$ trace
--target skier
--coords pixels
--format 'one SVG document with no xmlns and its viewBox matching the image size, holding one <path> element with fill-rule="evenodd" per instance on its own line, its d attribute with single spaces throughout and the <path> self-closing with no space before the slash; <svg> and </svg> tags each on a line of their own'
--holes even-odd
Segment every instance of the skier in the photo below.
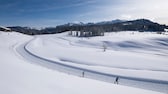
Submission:
<svg viewBox="0 0 168 94">
<path fill-rule="evenodd" d="M 84 77 L 84 73 L 85 74 L 83 70 L 82 75 L 82 77 Z"/>
<path fill-rule="evenodd" d="M 114 84 L 118 84 L 119 82 L 118 83 L 119 77 L 116 77 Z"/>
</svg>

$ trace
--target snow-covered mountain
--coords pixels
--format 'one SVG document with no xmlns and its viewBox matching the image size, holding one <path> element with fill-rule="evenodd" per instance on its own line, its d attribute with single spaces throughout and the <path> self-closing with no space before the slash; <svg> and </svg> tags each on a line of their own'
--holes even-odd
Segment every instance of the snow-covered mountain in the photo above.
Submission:
<svg viewBox="0 0 168 94">
<path fill-rule="evenodd" d="M 72 23 L 64 24 L 64 26 L 81 26 L 94 25 L 99 25 L 112 24 L 116 23 L 125 22 L 127 20 L 123 20 L 117 19 L 116 20 L 108 21 L 104 21 L 95 23 L 91 22 L 87 23 L 79 22 Z"/>
<path fill-rule="evenodd" d="M 62 25 L 65 26 L 79 26 L 86 25 L 82 22 L 75 22 L 73 23 L 69 23 Z"/>
<path fill-rule="evenodd" d="M 130 20 L 130 21 L 115 19 L 117 20 L 107 21 L 99 22 L 95 23 L 91 22 L 89 23 L 77 22 L 73 23 L 69 23 L 62 25 L 61 25 L 54 27 L 50 27 L 40 30 L 39 30 L 17 26 L 13 27 L 7 27 L 9 28 L 13 31 L 20 32 L 26 34 L 34 35 L 41 34 L 52 34 L 64 32 L 69 31 L 86 31 L 86 32 L 90 31 L 97 32 L 95 31 L 107 32 L 124 31 L 141 31 L 146 32 L 144 31 L 151 32 L 162 32 L 166 29 L 164 28 L 168 28 L 168 26 L 159 24 L 155 22 L 149 21 L 151 20 L 144 19 Z"/>
<path fill-rule="evenodd" d="M 11 29 L 3 26 L 0 26 L 0 31 L 11 31 Z"/>
<path fill-rule="evenodd" d="M 104 21 L 96 23 L 94 24 L 100 25 L 109 24 L 113 24 L 123 22 L 127 21 L 125 20 L 115 19 L 117 20 L 108 21 Z"/>
</svg>

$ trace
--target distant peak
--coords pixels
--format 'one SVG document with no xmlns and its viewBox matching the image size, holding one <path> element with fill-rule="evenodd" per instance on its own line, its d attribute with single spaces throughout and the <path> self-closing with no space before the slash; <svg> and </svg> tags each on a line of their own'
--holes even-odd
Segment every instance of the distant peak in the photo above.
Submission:
<svg viewBox="0 0 168 94">
<path fill-rule="evenodd" d="M 96 23 L 97 24 L 101 25 L 106 24 L 112 24 L 116 23 L 125 22 L 127 20 L 123 20 L 117 19 L 116 20 L 108 21 L 104 21 Z"/>
</svg>

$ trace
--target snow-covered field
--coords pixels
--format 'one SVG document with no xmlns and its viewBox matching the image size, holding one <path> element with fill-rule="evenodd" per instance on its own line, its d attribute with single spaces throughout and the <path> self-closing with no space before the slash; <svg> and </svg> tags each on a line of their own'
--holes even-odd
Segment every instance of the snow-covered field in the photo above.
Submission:
<svg viewBox="0 0 168 94">
<path fill-rule="evenodd" d="M 35 64 L 29 60 L 25 59 L 25 55 L 19 54 L 16 49 L 21 45 L 26 44 L 26 49 L 38 56 L 51 60 L 65 64 L 78 67 L 105 73 L 109 74 L 113 74 L 123 76 L 141 78 L 150 79 L 155 80 L 168 81 L 168 58 L 167 60 L 168 52 L 168 36 L 148 33 L 136 33 L 132 34 L 132 32 L 108 33 L 103 37 L 81 38 L 70 36 L 66 33 L 51 35 L 42 35 L 34 37 L 12 32 L 13 33 L 8 33 L 0 32 L 0 65 L 0 76 L 0 94 L 51 94 L 55 93 L 64 94 L 109 94 L 113 93 L 122 94 L 128 93 L 129 94 L 135 93 L 136 94 L 161 94 L 161 93 L 153 91 L 141 89 L 104 82 L 85 78 L 66 74 L 62 73 L 46 67 Z M 107 46 L 107 50 L 103 53 L 103 45 Z"/>
<path fill-rule="evenodd" d="M 27 45 L 27 49 L 33 53 L 39 56 L 52 60 L 57 61 L 75 66 L 79 66 L 85 68 L 108 73 L 120 75 L 137 77 L 153 79 L 161 80 L 165 80 L 168 81 L 168 36 L 149 33 L 141 33 L 135 32 L 137 33 L 132 34 L 132 32 L 121 32 L 119 33 L 107 33 L 107 35 L 103 37 L 102 36 L 98 37 L 85 38 L 81 38 L 69 36 L 65 33 L 56 35 L 50 35 L 36 36 L 36 38 Z M 107 46 L 107 50 L 103 53 L 103 45 Z"/>
</svg>

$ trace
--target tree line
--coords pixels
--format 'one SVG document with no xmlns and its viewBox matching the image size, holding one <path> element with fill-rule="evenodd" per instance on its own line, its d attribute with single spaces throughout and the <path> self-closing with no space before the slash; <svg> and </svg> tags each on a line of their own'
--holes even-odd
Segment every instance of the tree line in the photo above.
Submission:
<svg viewBox="0 0 168 94">
<path fill-rule="evenodd" d="M 54 27 L 50 27 L 39 30 L 30 28 L 28 27 L 18 27 L 20 26 L 14 27 L 7 27 L 9 28 L 13 31 L 21 32 L 22 33 L 31 35 L 44 34 L 51 34 L 60 33 L 68 31 L 71 31 L 70 34 L 73 34 L 72 31 L 76 31 L 75 35 L 78 36 L 82 37 L 99 36 L 103 36 L 104 34 L 104 32 L 109 32 L 126 31 L 132 31 L 149 32 L 163 32 L 165 28 L 168 28 L 168 26 L 164 25 L 161 25 L 157 23 L 155 23 L 149 20 L 145 19 L 140 19 L 136 20 L 128 21 L 113 23 L 96 24 L 67 24 L 61 25 Z"/>
</svg>

